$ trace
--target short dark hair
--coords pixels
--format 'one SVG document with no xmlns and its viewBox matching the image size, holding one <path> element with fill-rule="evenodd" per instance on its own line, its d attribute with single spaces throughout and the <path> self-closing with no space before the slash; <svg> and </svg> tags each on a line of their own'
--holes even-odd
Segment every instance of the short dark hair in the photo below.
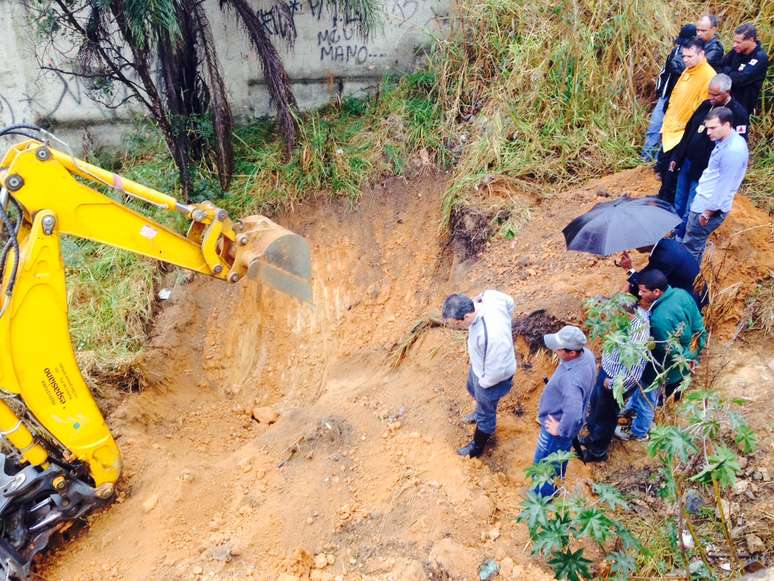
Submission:
<svg viewBox="0 0 774 581">
<path fill-rule="evenodd" d="M 465 295 L 459 294 L 451 294 L 445 300 L 442 309 L 442 318 L 447 319 L 462 320 L 466 315 L 475 311 L 474 303 L 470 298 Z"/>
<path fill-rule="evenodd" d="M 733 125 L 733 112 L 727 107 L 721 106 L 719 107 L 715 107 L 710 110 L 705 117 L 705 122 L 711 119 L 717 119 L 722 125 L 727 123 Z"/>
<path fill-rule="evenodd" d="M 734 32 L 736 34 L 741 34 L 745 40 L 750 39 L 758 40 L 757 35 L 757 31 L 755 27 L 752 23 L 744 23 L 736 28 Z"/>
<path fill-rule="evenodd" d="M 711 25 L 713 28 L 717 28 L 719 23 L 718 17 L 714 14 L 708 13 L 703 15 L 700 19 L 705 17 L 710 21 Z"/>
<path fill-rule="evenodd" d="M 704 52 L 705 48 L 705 43 L 703 39 L 696 37 L 686 41 L 683 45 L 683 50 L 690 48 L 694 48 L 698 51 Z"/>
<path fill-rule="evenodd" d="M 638 276 L 637 283 L 646 287 L 649 291 L 658 290 L 665 291 L 668 287 L 668 282 L 666 277 L 662 271 L 657 269 L 653 269 L 640 273 Z"/>
</svg>

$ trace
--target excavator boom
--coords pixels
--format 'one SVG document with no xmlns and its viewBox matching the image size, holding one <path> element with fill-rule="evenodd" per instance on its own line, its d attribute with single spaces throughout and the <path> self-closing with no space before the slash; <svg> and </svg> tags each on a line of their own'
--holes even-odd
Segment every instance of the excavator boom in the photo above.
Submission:
<svg viewBox="0 0 774 581">
<path fill-rule="evenodd" d="M 49 147 L 45 140 L 29 139 L 11 147 L 0 163 L 0 220 L 3 238 L 0 268 L 0 434 L 16 451 L 0 456 L 0 577 L 24 579 L 33 556 L 47 545 L 49 536 L 92 508 L 111 499 L 121 470 L 120 452 L 80 372 L 69 335 L 64 267 L 60 244 L 62 234 L 74 236 L 110 245 L 234 283 L 248 275 L 302 301 L 312 301 L 310 252 L 306 240 L 260 215 L 234 220 L 209 201 L 189 204 Z M 185 237 L 121 203 L 127 196 L 169 211 L 183 213 L 191 222 Z M 98 190 L 108 188 L 122 196 L 110 196 Z"/>
</svg>

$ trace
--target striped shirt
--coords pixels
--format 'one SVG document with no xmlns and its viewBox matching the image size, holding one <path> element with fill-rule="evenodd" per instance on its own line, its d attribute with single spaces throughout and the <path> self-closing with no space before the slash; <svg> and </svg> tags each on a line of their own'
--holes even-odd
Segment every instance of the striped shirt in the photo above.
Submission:
<svg viewBox="0 0 774 581">
<path fill-rule="evenodd" d="M 623 375 L 623 385 L 625 391 L 632 389 L 639 382 L 646 364 L 646 359 L 642 358 L 634 365 L 630 368 L 626 367 L 621 360 L 619 349 L 614 349 L 609 352 L 603 353 L 601 366 L 604 371 L 611 379 L 611 386 L 618 375 Z M 632 343 L 644 345 L 650 340 L 650 329 L 649 312 L 638 306 L 635 317 L 632 321 L 630 332 L 630 339 Z"/>
</svg>

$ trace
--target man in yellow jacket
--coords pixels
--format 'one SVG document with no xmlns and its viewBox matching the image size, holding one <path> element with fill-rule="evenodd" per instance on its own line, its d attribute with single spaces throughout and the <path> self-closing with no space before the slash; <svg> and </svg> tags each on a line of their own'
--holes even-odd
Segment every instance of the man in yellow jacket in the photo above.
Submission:
<svg viewBox="0 0 774 581">
<path fill-rule="evenodd" d="M 683 59 L 686 67 L 676 83 L 669 100 L 662 127 L 662 147 L 664 155 L 669 153 L 681 140 L 687 123 L 698 106 L 708 98 L 708 89 L 710 81 L 715 75 L 715 71 L 706 60 L 703 40 L 696 38 L 689 41 L 683 48 Z"/>
</svg>

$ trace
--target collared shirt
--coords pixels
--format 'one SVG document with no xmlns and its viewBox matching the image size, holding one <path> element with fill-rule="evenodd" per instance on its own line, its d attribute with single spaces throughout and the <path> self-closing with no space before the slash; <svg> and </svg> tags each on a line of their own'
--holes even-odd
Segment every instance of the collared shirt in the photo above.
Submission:
<svg viewBox="0 0 774 581">
<path fill-rule="evenodd" d="M 666 110 L 662 127 L 662 142 L 664 152 L 668 152 L 679 143 L 683 135 L 686 125 L 701 102 L 708 98 L 708 89 L 710 81 L 715 76 L 715 70 L 705 61 L 699 65 L 687 69 L 682 73 L 673 90 Z"/>
<path fill-rule="evenodd" d="M 583 425 L 584 415 L 596 377 L 596 361 L 594 355 L 588 348 L 584 348 L 583 353 L 578 357 L 570 361 L 561 361 L 559 365 L 546 385 L 540 401 L 538 415 L 540 423 L 544 426 L 549 415 L 559 421 L 559 436 L 567 438 L 575 438 Z"/>
<path fill-rule="evenodd" d="M 491 387 L 513 376 L 516 368 L 516 364 L 512 332 L 512 315 L 515 301 L 508 295 L 494 290 L 487 290 L 481 296 L 481 301 L 476 303 L 476 318 L 469 328 L 468 339 L 468 351 L 472 368 L 481 388 Z"/>
<path fill-rule="evenodd" d="M 621 360 L 621 355 L 620 350 L 616 348 L 607 353 L 603 352 L 602 361 L 602 368 L 607 376 L 611 378 L 611 385 L 618 375 L 622 375 L 624 390 L 628 390 L 634 387 L 641 378 L 646 362 L 646 358 L 642 358 L 629 369 Z M 644 345 L 650 340 L 650 333 L 649 312 L 642 308 L 638 307 L 631 325 L 630 334 L 630 341 L 635 344 Z"/>
<path fill-rule="evenodd" d="M 749 156 L 747 142 L 733 130 L 727 137 L 716 142 L 715 146 L 711 153 L 707 167 L 701 175 L 696 191 L 696 195 L 690 209 L 693 212 L 700 213 L 706 210 L 727 212 L 731 210 L 734 197 L 745 175 Z"/>
</svg>

